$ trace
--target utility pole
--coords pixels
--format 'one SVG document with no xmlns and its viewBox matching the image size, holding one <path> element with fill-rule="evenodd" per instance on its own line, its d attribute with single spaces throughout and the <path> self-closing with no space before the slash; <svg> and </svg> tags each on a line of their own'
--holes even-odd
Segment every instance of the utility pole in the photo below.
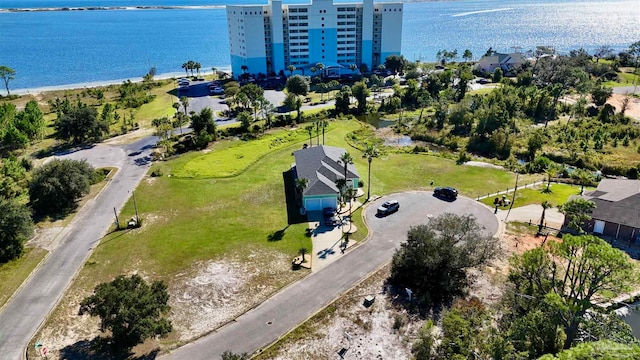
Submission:
<svg viewBox="0 0 640 360">
<path fill-rule="evenodd" d="M 136 226 L 139 226 L 139 219 L 137 207 L 135 195 L 135 193 L 136 192 L 132 191 L 133 200 L 134 204 L 134 207 L 136 215 Z"/>
<path fill-rule="evenodd" d="M 112 209 L 114 209 L 114 213 L 116 221 L 115 223 L 117 228 L 119 229 L 120 227 L 118 216 L 117 212 L 115 207 Z"/>
</svg>

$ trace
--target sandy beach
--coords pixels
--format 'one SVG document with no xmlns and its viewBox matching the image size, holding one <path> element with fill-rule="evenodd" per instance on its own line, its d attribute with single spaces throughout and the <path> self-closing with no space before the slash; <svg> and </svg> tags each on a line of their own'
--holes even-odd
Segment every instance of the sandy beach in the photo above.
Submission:
<svg viewBox="0 0 640 360">
<path fill-rule="evenodd" d="M 35 95 L 50 91 L 66 90 L 101 87 L 104 86 L 121 84 L 125 81 L 129 80 L 133 82 L 140 82 L 144 79 L 141 77 L 134 77 L 126 79 L 120 79 L 100 81 L 95 81 L 89 82 L 58 85 L 19 89 L 11 89 L 11 94 L 20 95 Z M 159 80 L 182 77 L 186 75 L 186 73 L 182 71 L 180 72 L 174 72 L 159 74 L 153 78 Z M 217 71 L 229 72 L 231 71 L 231 67 L 221 67 Z M 206 71 L 201 71 L 201 76 L 208 75 Z M 6 95 L 6 91 L 1 90 L 0 91 L 0 95 Z"/>
</svg>

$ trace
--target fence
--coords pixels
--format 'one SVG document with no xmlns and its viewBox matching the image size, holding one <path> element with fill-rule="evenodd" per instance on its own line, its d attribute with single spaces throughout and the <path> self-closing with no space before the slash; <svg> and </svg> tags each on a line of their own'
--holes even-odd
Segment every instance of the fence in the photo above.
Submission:
<svg viewBox="0 0 640 360">
<path fill-rule="evenodd" d="M 515 188 L 508 188 L 504 191 L 499 191 L 496 193 L 491 194 L 489 193 L 486 195 L 477 196 L 475 200 L 479 201 L 486 198 L 502 195 L 506 195 L 516 190 Z M 545 183 L 545 179 L 541 181 L 534 182 L 530 184 L 525 183 L 525 184 L 517 187 L 518 190 L 528 188 L 532 188 L 534 187 Z"/>
</svg>

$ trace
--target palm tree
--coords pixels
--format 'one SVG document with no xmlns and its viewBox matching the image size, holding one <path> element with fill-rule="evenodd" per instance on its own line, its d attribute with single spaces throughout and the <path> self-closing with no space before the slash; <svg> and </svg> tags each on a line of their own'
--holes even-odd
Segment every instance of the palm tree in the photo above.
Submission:
<svg viewBox="0 0 640 360">
<path fill-rule="evenodd" d="M 353 157 L 347 152 L 345 152 L 340 158 L 338 162 L 344 165 L 344 172 L 345 188 L 346 186 L 347 174 L 348 166 L 349 164 L 353 164 Z"/>
<path fill-rule="evenodd" d="M 465 61 L 466 62 L 471 60 L 473 56 L 472 52 L 468 49 L 466 49 L 463 54 L 463 56 L 462 56 Z"/>
<path fill-rule="evenodd" d="M 335 183 L 340 193 L 340 197 L 341 203 L 344 203 L 344 198 L 346 194 L 346 183 L 347 185 L 346 179 L 342 178 L 338 178 Z"/>
<path fill-rule="evenodd" d="M 194 68 L 197 72 L 197 76 L 199 79 L 200 75 L 199 72 L 202 66 L 201 65 L 199 62 L 195 62 L 194 64 Z"/>
<path fill-rule="evenodd" d="M 195 68 L 195 62 L 191 60 L 190 59 L 187 63 L 187 67 L 191 72 L 191 76 L 193 76 L 193 71 Z"/>
<path fill-rule="evenodd" d="M 244 72 L 242 73 L 246 73 L 248 71 L 248 67 L 247 65 L 242 65 L 241 68 L 241 70 Z"/>
<path fill-rule="evenodd" d="M 180 103 L 176 102 L 172 104 L 172 107 L 176 110 L 176 114 L 179 111 L 180 107 Z"/>
<path fill-rule="evenodd" d="M 312 145 L 312 138 L 314 126 L 312 123 L 311 125 L 309 125 L 305 128 L 307 131 L 309 135 L 310 145 L 309 143 L 310 148 Z"/>
<path fill-rule="evenodd" d="M 317 63 L 316 63 L 315 67 L 316 67 L 319 72 L 320 70 L 321 76 L 322 78 L 323 74 L 322 73 L 325 66 L 323 63 L 319 62 Z"/>
<path fill-rule="evenodd" d="M 324 146 L 325 142 L 325 129 L 328 125 L 328 122 L 325 120 L 320 120 L 320 125 L 322 129 L 322 143 Z"/>
<path fill-rule="evenodd" d="M 371 199 L 370 198 L 371 171 L 371 165 L 373 158 L 375 158 L 379 156 L 379 152 L 377 148 L 373 145 L 367 145 L 367 146 L 363 152 L 363 157 L 366 157 L 368 162 L 368 179 L 367 186 L 368 186 L 367 193 L 367 200 Z"/>
<path fill-rule="evenodd" d="M 182 105 L 183 106 L 185 115 L 188 114 L 189 99 L 189 98 L 185 96 L 181 96 L 183 97 L 180 97 L 180 102 Z"/>
<path fill-rule="evenodd" d="M 298 250 L 299 253 L 302 257 L 302 263 L 304 263 L 306 262 L 305 258 L 305 254 L 308 253 L 308 249 L 304 247 L 303 247 Z"/>
<path fill-rule="evenodd" d="M 308 185 L 308 179 L 304 178 L 297 178 L 295 181 L 296 191 L 300 194 L 302 194 Z"/>
<path fill-rule="evenodd" d="M 316 67 L 311 67 L 310 70 L 311 71 L 314 76 L 315 74 L 318 70 Z"/>
<path fill-rule="evenodd" d="M 560 168 L 557 164 L 553 163 L 550 163 L 545 171 L 545 173 L 547 177 L 547 184 L 546 188 L 543 192 L 549 193 L 551 192 L 550 187 L 550 183 L 553 176 L 557 175 L 557 174 L 560 169 Z"/>
<path fill-rule="evenodd" d="M 350 64 L 349 67 L 350 71 L 351 69 L 354 74 L 355 74 L 355 73 L 358 68 L 356 64 Z"/>
<path fill-rule="evenodd" d="M 184 62 L 186 63 L 183 63 L 181 67 L 185 70 L 186 76 L 188 76 L 188 63 Z"/>
<path fill-rule="evenodd" d="M 545 216 L 546 210 L 553 207 L 553 206 L 550 202 L 545 200 L 545 201 L 542 202 L 541 205 L 543 209 L 541 218 L 540 223 L 538 227 L 538 233 L 540 234 L 544 225 Z"/>
<path fill-rule="evenodd" d="M 327 84 L 326 84 L 322 82 L 316 85 L 316 86 L 319 91 L 320 91 L 321 95 L 321 101 L 323 101 L 323 97 L 325 92 L 326 92 L 327 88 Z"/>
<path fill-rule="evenodd" d="M 290 71 L 290 77 L 296 69 L 296 66 L 292 65 L 289 65 L 287 68 L 288 71 Z"/>
</svg>

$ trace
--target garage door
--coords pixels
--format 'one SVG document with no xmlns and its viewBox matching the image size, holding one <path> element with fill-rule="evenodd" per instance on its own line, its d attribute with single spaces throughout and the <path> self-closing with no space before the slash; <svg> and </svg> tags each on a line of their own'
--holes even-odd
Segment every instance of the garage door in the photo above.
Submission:
<svg viewBox="0 0 640 360">
<path fill-rule="evenodd" d="M 322 199 L 305 199 L 305 209 L 307 212 L 310 211 L 317 211 L 322 210 Z"/>
<path fill-rule="evenodd" d="M 330 207 L 335 209 L 336 207 L 337 209 L 337 202 L 336 198 L 323 198 L 322 201 L 322 208 L 325 208 Z"/>
<path fill-rule="evenodd" d="M 594 226 L 593 233 L 599 234 L 603 234 L 605 223 L 604 221 L 596 220 L 595 221 Z"/>
</svg>

